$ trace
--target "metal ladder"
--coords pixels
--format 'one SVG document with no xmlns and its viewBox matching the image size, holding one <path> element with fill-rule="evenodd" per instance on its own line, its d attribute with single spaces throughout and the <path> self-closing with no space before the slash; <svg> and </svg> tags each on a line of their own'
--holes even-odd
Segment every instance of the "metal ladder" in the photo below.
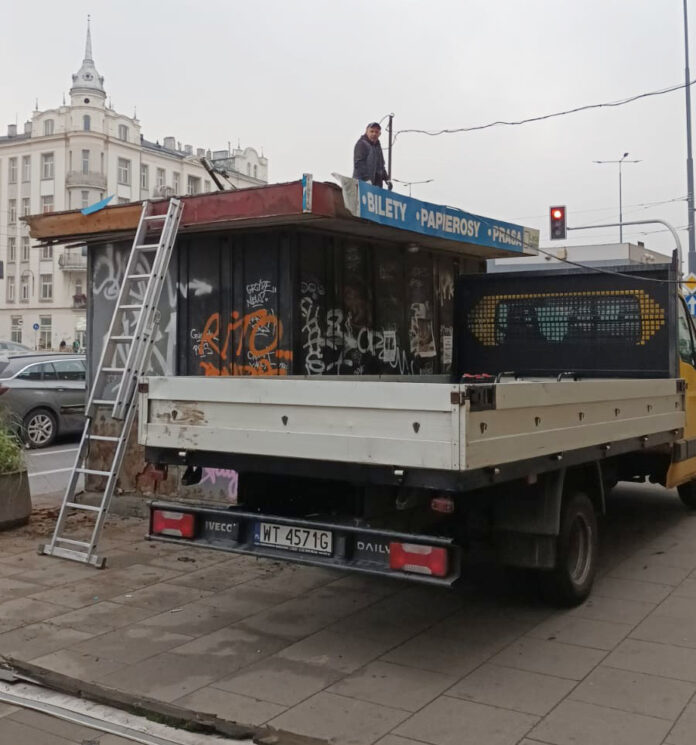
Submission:
<svg viewBox="0 0 696 745">
<path fill-rule="evenodd" d="M 166 278 L 183 208 L 182 202 L 176 198 L 171 198 L 165 215 L 152 215 L 150 202 L 145 201 L 110 324 L 85 410 L 86 419 L 74 465 L 50 543 L 39 546 L 39 553 L 67 559 L 103 568 L 107 559 L 95 553 L 116 485 L 137 408 L 136 397 L 138 380 L 147 370 L 158 321 L 157 307 Z M 75 501 L 76 487 L 80 474 L 102 476 L 107 480 L 99 505 L 87 505 Z M 94 521 L 89 541 L 66 537 L 65 530 L 70 510 L 81 511 L 91 516 Z M 110 443 L 114 448 L 110 470 L 89 469 L 86 462 L 92 442 Z M 96 412 L 111 406 L 110 417 L 115 426 L 115 433 L 107 436 L 91 433 Z M 138 302 L 129 301 L 129 296 L 134 289 L 140 296 Z M 138 267 L 152 258 L 149 271 L 145 272 Z M 105 397 L 105 390 L 117 392 L 111 397 Z M 153 229 L 160 233 L 158 239 L 152 237 Z"/>
</svg>

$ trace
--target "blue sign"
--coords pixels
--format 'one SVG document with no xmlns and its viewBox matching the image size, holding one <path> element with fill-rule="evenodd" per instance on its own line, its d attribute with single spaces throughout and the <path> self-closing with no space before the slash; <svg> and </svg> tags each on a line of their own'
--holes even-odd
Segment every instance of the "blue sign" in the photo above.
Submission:
<svg viewBox="0 0 696 745">
<path fill-rule="evenodd" d="M 80 210 L 83 215 L 87 215 L 99 211 L 107 206 L 112 199 L 113 199 L 114 195 L 110 195 L 105 198 Z"/>
<path fill-rule="evenodd" d="M 41 326 L 37 323 L 34 323 L 32 328 L 33 328 L 34 331 L 38 331 L 40 327 Z"/>
<path fill-rule="evenodd" d="M 472 214 L 451 207 L 429 203 L 382 189 L 361 180 L 358 184 L 358 216 L 377 223 L 434 237 L 508 251 L 533 254 L 538 246 L 539 231 L 521 226 Z"/>
<path fill-rule="evenodd" d="M 685 294 L 684 298 L 690 313 L 692 316 L 696 316 L 696 294 Z"/>
</svg>

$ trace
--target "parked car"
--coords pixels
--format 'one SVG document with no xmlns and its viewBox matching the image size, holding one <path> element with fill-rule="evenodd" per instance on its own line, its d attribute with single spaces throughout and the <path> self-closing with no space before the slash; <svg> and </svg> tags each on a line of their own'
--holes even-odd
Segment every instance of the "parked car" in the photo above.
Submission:
<svg viewBox="0 0 696 745">
<path fill-rule="evenodd" d="M 84 424 L 84 416 L 86 380 L 86 367 L 84 355 L 69 355 L 62 353 L 0 352 L 0 405 L 17 428 L 25 442 L 31 448 L 48 447 L 58 435 L 81 431 Z"/>
<path fill-rule="evenodd" d="M 10 341 L 0 340 L 0 352 L 7 351 L 16 352 L 29 351 L 33 351 L 30 347 L 16 342 Z"/>
</svg>

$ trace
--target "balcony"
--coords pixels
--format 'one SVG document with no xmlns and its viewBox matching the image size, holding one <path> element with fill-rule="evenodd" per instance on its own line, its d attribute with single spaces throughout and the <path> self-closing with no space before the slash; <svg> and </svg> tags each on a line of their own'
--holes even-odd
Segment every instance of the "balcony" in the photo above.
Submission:
<svg viewBox="0 0 696 745">
<path fill-rule="evenodd" d="M 67 173 L 66 182 L 66 187 L 72 187 L 93 188 L 101 190 L 106 190 L 107 182 L 105 174 L 94 172 L 71 171 Z"/>
<path fill-rule="evenodd" d="M 58 257 L 58 266 L 64 271 L 69 271 L 86 272 L 87 266 L 87 257 L 81 254 L 67 250 Z"/>
<path fill-rule="evenodd" d="M 86 309 L 87 303 L 87 296 L 84 294 L 76 294 L 72 296 L 73 298 L 72 309 Z"/>
</svg>

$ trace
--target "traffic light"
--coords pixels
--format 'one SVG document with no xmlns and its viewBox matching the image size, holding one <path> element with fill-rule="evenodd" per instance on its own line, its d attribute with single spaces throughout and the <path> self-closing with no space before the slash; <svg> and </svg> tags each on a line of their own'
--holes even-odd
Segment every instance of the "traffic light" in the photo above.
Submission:
<svg viewBox="0 0 696 745">
<path fill-rule="evenodd" d="M 566 214 L 566 206 L 552 206 L 550 209 L 550 239 L 553 240 L 566 239 L 567 235 Z"/>
</svg>

